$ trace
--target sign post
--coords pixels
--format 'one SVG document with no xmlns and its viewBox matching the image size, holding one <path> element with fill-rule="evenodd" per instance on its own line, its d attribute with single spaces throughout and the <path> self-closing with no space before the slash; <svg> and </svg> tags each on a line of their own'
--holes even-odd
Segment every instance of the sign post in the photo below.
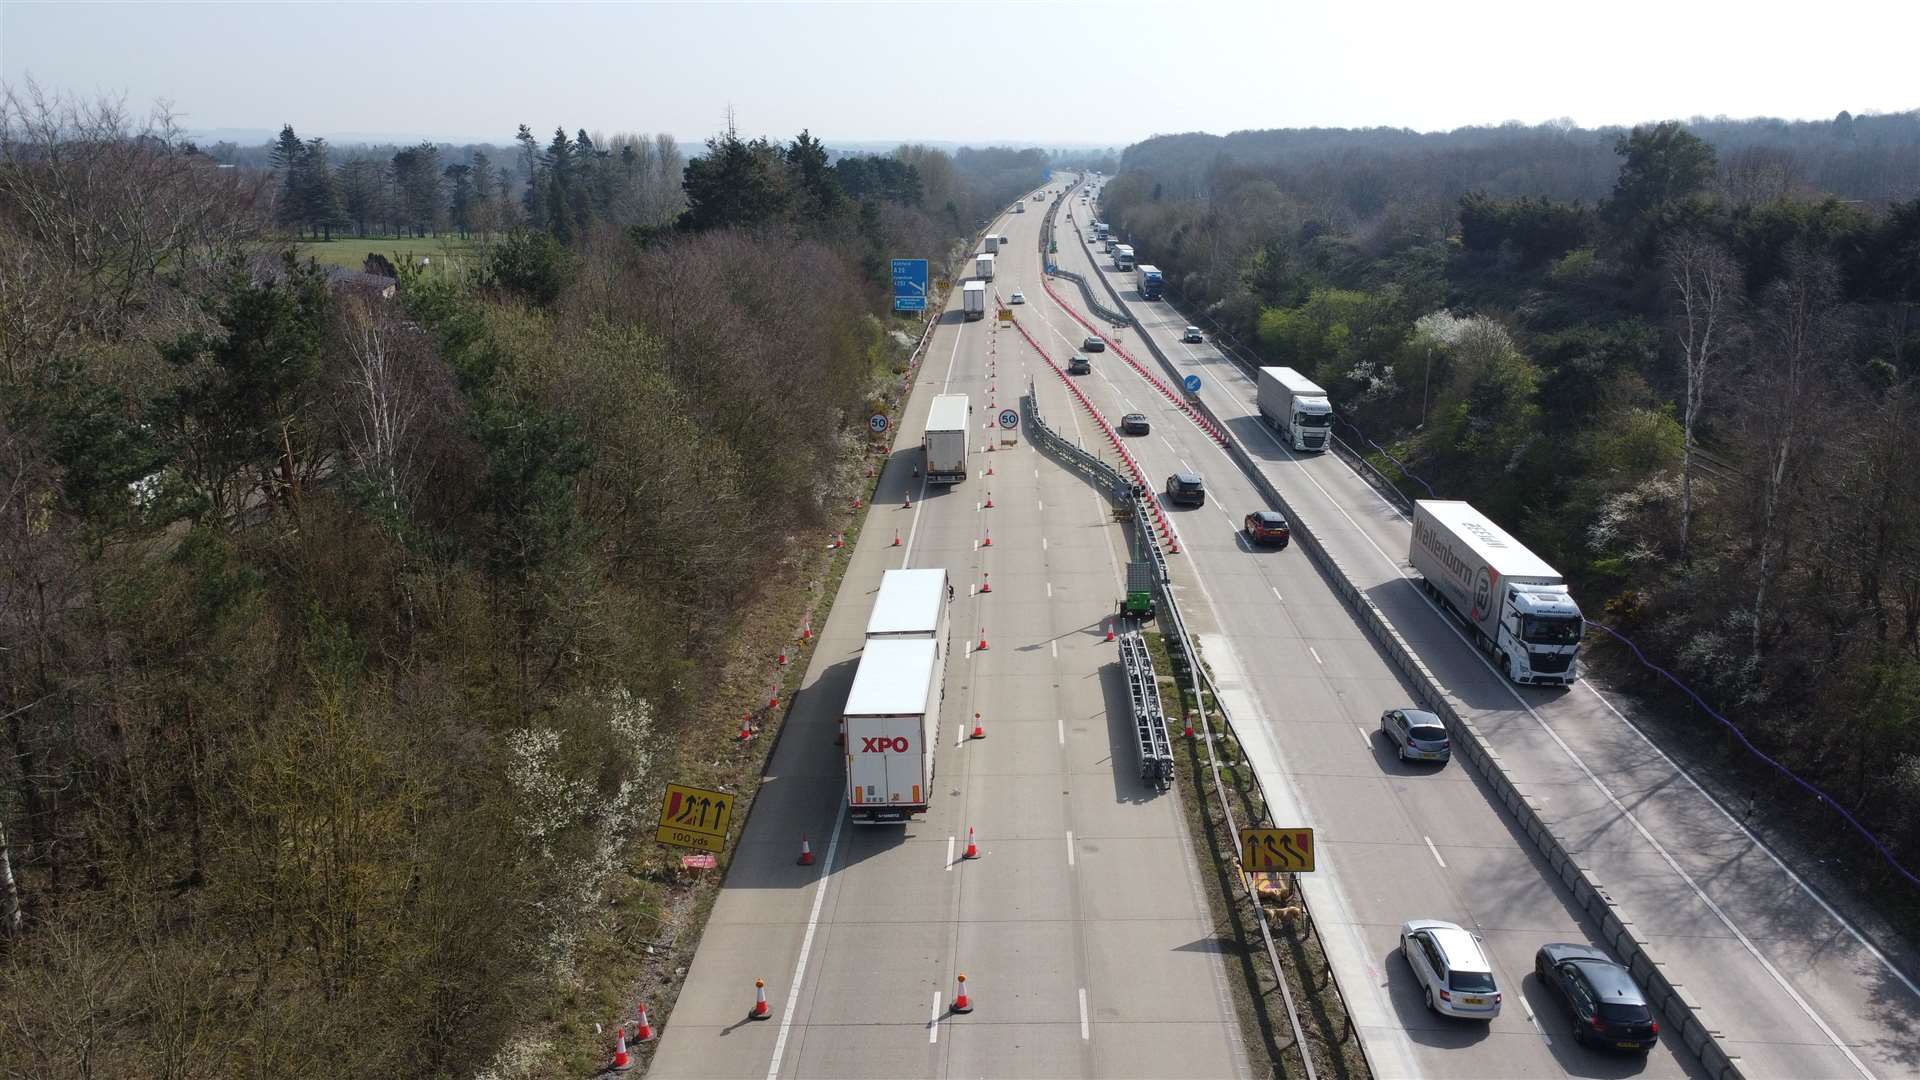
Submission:
<svg viewBox="0 0 1920 1080">
<path fill-rule="evenodd" d="M 927 259 L 895 259 L 891 262 L 894 291 L 894 310 L 918 312 L 927 309 L 929 272 Z"/>
</svg>

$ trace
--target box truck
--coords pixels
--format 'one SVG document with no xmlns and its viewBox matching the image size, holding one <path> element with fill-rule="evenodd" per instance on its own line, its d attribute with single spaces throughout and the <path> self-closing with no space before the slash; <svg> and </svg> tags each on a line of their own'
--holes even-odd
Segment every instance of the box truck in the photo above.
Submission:
<svg viewBox="0 0 1920 1080">
<path fill-rule="evenodd" d="M 945 642 L 930 638 L 892 637 L 867 640 L 843 713 L 847 784 L 846 795 L 851 820 L 856 823 L 903 822 L 928 808 L 938 743 Z"/>
<path fill-rule="evenodd" d="M 966 478 L 968 467 L 968 443 L 971 404 L 967 395 L 940 395 L 933 399 L 923 441 L 926 476 L 929 483 L 958 483 Z"/>
<path fill-rule="evenodd" d="M 984 252 L 989 253 L 997 253 L 1000 246 L 1000 237 L 995 234 L 986 234 L 984 238 L 983 245 Z"/>
<path fill-rule="evenodd" d="M 968 321 L 983 319 L 986 309 L 986 284 L 982 281 L 968 281 L 963 284 L 963 304 L 964 318 Z"/>
<path fill-rule="evenodd" d="M 995 254 L 983 252 L 977 255 L 975 263 L 975 276 L 981 281 L 992 281 L 994 277 Z"/>
<path fill-rule="evenodd" d="M 1135 251 L 1131 245 L 1120 244 L 1115 246 L 1113 250 L 1115 270 L 1119 272 L 1132 272 L 1135 267 Z"/>
<path fill-rule="evenodd" d="M 1137 267 L 1136 284 L 1142 299 L 1150 301 L 1160 300 L 1162 291 L 1162 276 L 1157 267 L 1142 264 Z"/>
<path fill-rule="evenodd" d="M 1416 501 L 1409 561 L 1422 577 L 1425 589 L 1470 627 L 1477 645 L 1488 653 L 1511 681 L 1526 684 L 1572 685 L 1578 676 L 1578 650 L 1584 630 L 1583 616 L 1558 572 L 1471 506 L 1461 501 Z"/>
<path fill-rule="evenodd" d="M 1257 403 L 1261 414 L 1275 426 L 1287 446 L 1300 451 L 1324 451 L 1329 445 L 1332 420 L 1332 410 L 1324 390 L 1292 368 L 1261 367 L 1258 372 Z"/>
</svg>

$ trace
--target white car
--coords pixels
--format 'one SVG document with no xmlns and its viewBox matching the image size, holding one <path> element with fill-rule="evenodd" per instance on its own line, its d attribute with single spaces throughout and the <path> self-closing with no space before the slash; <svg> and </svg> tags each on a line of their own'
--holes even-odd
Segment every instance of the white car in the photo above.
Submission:
<svg viewBox="0 0 1920 1080">
<path fill-rule="evenodd" d="M 1424 994 L 1426 1005 L 1439 1014 L 1465 1019 L 1490 1021 L 1498 1016 L 1503 998 L 1478 937 L 1458 925 L 1446 921 L 1422 919 L 1404 922 L 1401 933 L 1402 952 Z"/>
<path fill-rule="evenodd" d="M 1010 294 L 1009 301 L 1010 304 L 1025 304 L 1026 302 L 1023 292 L 1015 291 Z"/>
</svg>

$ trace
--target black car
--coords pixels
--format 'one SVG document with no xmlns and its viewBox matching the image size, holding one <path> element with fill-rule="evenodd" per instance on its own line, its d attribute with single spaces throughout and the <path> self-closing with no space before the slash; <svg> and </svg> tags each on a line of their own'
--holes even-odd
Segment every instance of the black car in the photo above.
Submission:
<svg viewBox="0 0 1920 1080">
<path fill-rule="evenodd" d="M 1203 506 L 1205 501 L 1205 490 L 1203 480 L 1197 473 L 1182 471 L 1168 476 L 1165 487 L 1166 497 L 1169 503 L 1180 505 Z"/>
<path fill-rule="evenodd" d="M 1150 420 L 1145 414 L 1137 413 L 1130 413 L 1123 416 L 1119 425 L 1121 433 L 1132 435 L 1145 435 L 1150 433 Z"/>
<path fill-rule="evenodd" d="M 1594 947 L 1569 943 L 1544 944 L 1536 953 L 1536 975 L 1569 1009 L 1576 1043 L 1645 1053 L 1657 1045 L 1659 1026 L 1645 997 L 1628 970 Z"/>
<path fill-rule="evenodd" d="M 1285 517 L 1278 512 L 1266 510 L 1249 513 L 1244 520 L 1243 529 L 1249 540 L 1256 543 L 1275 543 L 1284 547 L 1290 542 L 1290 527 Z"/>
<path fill-rule="evenodd" d="M 1077 354 L 1071 357 L 1067 370 L 1069 375 L 1088 375 L 1091 371 L 1089 358 L 1084 355 Z"/>
<path fill-rule="evenodd" d="M 1083 350 L 1087 352 L 1104 352 L 1106 347 L 1104 340 L 1097 336 L 1087 336 L 1083 342 Z"/>
</svg>

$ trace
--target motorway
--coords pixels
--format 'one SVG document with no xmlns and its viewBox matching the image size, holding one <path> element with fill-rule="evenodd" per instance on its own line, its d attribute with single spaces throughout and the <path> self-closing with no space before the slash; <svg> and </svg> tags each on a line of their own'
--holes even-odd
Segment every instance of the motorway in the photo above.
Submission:
<svg viewBox="0 0 1920 1080">
<path fill-rule="evenodd" d="M 928 488 L 912 474 L 932 396 L 946 391 L 972 395 L 977 421 L 1014 404 L 1029 377 L 1037 378 L 1041 412 L 1068 436 L 1085 424 L 1060 382 L 1010 328 L 963 320 L 951 306 L 935 330 L 870 515 L 800 688 L 649 1072 L 654 1077 L 1228 1077 L 1253 1075 L 1228 995 L 1227 972 L 1174 791 L 1160 794 L 1139 782 L 1131 712 L 1105 621 L 1116 605 L 1127 542 L 1103 497 L 1025 444 L 974 456 L 974 476 L 953 488 Z M 852 826 L 843 814 L 843 756 L 833 739 L 882 571 L 943 565 L 957 585 L 932 809 L 910 825 Z M 994 288 L 1041 295 L 1037 240 L 1043 202 L 991 226 L 1010 235 Z M 750 1021 L 755 979 L 766 980 L 771 1019 Z M 965 973 L 973 1013 L 949 1013 L 958 975 Z M 795 865 L 803 833 L 820 857 L 813 867 Z M 960 859 L 972 827 L 983 857 Z M 987 738 L 964 739 L 978 711 Z M 991 573 L 991 595 L 975 591 Z"/>
<path fill-rule="evenodd" d="M 1142 411 L 1154 418 L 1154 436 L 1133 440 L 1142 464 L 1158 476 L 1181 464 L 1201 470 L 1211 491 L 1207 508 L 1176 513 L 1186 558 L 1174 560 L 1181 586 L 1205 605 L 1183 604 L 1242 724 L 1271 736 L 1266 746 L 1247 740 L 1267 783 L 1294 798 L 1301 822 L 1321 828 L 1322 868 L 1307 893 L 1382 1075 L 1530 1076 L 1611 1075 L 1629 1066 L 1571 1045 L 1565 1018 L 1529 973 L 1532 949 L 1545 939 L 1592 940 L 1590 928 L 1482 781 L 1459 761 L 1438 772 L 1402 768 L 1370 731 L 1381 708 L 1410 700 L 1388 665 L 1301 550 L 1250 553 L 1234 533 L 1240 514 L 1263 505 L 1250 483 L 1206 436 L 1110 351 L 1082 383 L 1116 411 Z M 1102 274 L 1180 372 L 1202 376 L 1201 397 L 1484 730 L 1511 774 L 1608 890 L 1750 1077 L 1894 1077 L 1920 1074 L 1920 1049 L 1907 1037 L 1920 1017 L 1920 992 L 1586 683 L 1569 691 L 1514 687 L 1499 676 L 1411 582 L 1406 518 L 1334 455 L 1296 455 L 1282 448 L 1256 414 L 1252 381 L 1214 348 L 1179 342 L 1186 320 L 1168 304 L 1143 302 L 1130 279 L 1076 241 L 1091 214 L 1077 199 L 1068 207 L 1077 221 L 1061 230 L 1060 265 L 1083 275 Z M 1416 914 L 1452 919 L 1485 935 L 1508 994 L 1505 1013 L 1487 1032 L 1473 1031 L 1423 1013 L 1393 939 L 1393 924 Z M 1667 1032 L 1644 1073 L 1669 1076 L 1696 1066 Z M 1130 329 L 1118 337 L 1150 371 L 1167 378 Z M 1079 309 L 1078 289 L 1062 279 L 1054 292 Z M 1057 318 L 1062 333 L 1079 340 L 1079 326 Z"/>
</svg>

